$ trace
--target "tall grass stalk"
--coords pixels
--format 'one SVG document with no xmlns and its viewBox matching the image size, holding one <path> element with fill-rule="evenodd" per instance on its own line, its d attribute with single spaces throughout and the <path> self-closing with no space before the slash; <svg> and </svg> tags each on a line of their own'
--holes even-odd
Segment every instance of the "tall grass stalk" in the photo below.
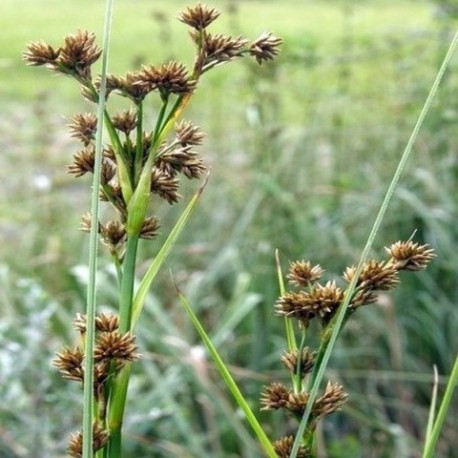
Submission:
<svg viewBox="0 0 458 458">
<path fill-rule="evenodd" d="M 83 403 L 83 458 L 93 458 L 93 452 L 94 395 L 93 390 L 94 380 L 94 360 L 93 356 L 95 341 L 95 323 L 97 300 L 97 276 L 98 242 L 99 235 L 97 226 L 93 224 L 90 231 L 89 254 L 89 276 L 87 292 L 87 302 L 86 306 L 87 328 L 85 343 L 86 358 L 84 362 Z M 103 142 L 104 115 L 105 109 L 106 77 L 108 69 L 108 59 L 114 0 L 107 0 L 106 5 L 103 43 L 100 94 L 97 109 L 97 119 L 93 181 L 91 200 L 91 213 L 97 222 L 99 219 L 99 192 L 101 180 Z"/>
<path fill-rule="evenodd" d="M 113 5 L 113 0 L 107 0 L 104 33 L 104 51 L 95 44 L 95 35 L 83 30 L 67 36 L 63 46 L 56 49 L 44 42 L 32 43 L 23 56 L 29 65 L 45 66 L 56 72 L 72 77 L 82 86 L 83 97 L 97 104 L 97 115 L 86 113 L 73 116 L 70 126 L 72 133 L 84 146 L 74 157 L 68 171 L 78 177 L 90 173 L 94 174 L 91 213 L 82 217 L 82 229 L 90 233 L 90 278 L 85 315 L 77 314 L 75 326 L 83 339 L 84 347 L 64 348 L 53 361 L 64 377 L 84 384 L 83 432 L 72 437 L 68 449 L 70 456 L 91 458 L 95 450 L 98 458 L 119 458 L 123 457 L 122 432 L 132 362 L 140 358 L 133 331 L 146 298 L 147 292 L 195 207 L 207 181 L 206 177 L 173 228 L 136 290 L 137 260 L 140 239 L 153 239 L 158 235 L 159 219 L 150 215 L 152 197 L 159 197 L 173 205 L 182 197 L 178 193 L 180 175 L 188 179 L 201 179 L 207 169 L 194 147 L 202 145 L 204 133 L 191 122 L 181 119 L 192 98 L 203 74 L 222 64 L 247 56 L 254 58 L 258 64 L 272 60 L 278 53 L 282 40 L 270 33 L 265 33 L 252 42 L 240 36 L 235 38 L 207 32 L 206 28 L 219 17 L 220 12 L 201 4 L 188 8 L 177 18 L 190 28 L 190 36 L 195 48 L 195 59 L 191 72 L 181 62 L 173 61 L 157 66 L 150 65 L 120 77 L 107 74 L 108 51 Z M 118 282 L 118 308 L 115 314 L 96 313 L 97 236 L 107 248 L 117 272 Z M 154 93 L 158 105 L 157 116 L 152 130 L 148 130 L 144 120 L 145 98 Z M 129 110 L 112 113 L 105 107 L 105 99 L 117 93 L 129 101 Z M 109 202 L 118 219 L 102 223 L 99 218 L 99 200 Z M 102 76 L 96 80 L 92 76 L 92 66 L 102 55 Z M 103 146 L 102 135 L 104 123 L 110 142 Z"/>
<path fill-rule="evenodd" d="M 344 323 L 344 319 L 358 280 L 373 244 L 400 178 L 410 156 L 415 142 L 417 138 L 425 118 L 431 106 L 440 84 L 454 54 L 458 41 L 458 29 L 452 40 L 417 120 L 386 193 L 367 240 L 356 269 L 356 272 L 346 291 L 344 300 L 334 320 L 332 327 L 332 333 L 322 341 L 322 346 L 319 352 L 324 352 L 311 387 L 309 400 L 305 411 L 299 426 L 293 448 L 291 452 L 291 458 L 296 458 L 298 453 L 302 438 L 308 423 L 314 401 L 316 397 L 326 369 L 337 339 Z"/>
</svg>

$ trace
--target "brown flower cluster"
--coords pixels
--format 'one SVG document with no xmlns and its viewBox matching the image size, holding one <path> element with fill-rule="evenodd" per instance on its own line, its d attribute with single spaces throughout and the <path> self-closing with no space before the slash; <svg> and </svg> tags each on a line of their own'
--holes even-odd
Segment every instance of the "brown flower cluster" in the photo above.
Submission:
<svg viewBox="0 0 458 458">
<path fill-rule="evenodd" d="M 100 426 L 104 421 L 106 401 L 106 385 L 111 378 L 115 376 L 128 362 L 137 360 L 140 356 L 137 352 L 138 348 L 135 342 L 135 336 L 129 333 L 123 334 L 119 332 L 119 315 L 102 313 L 97 315 L 95 319 L 96 339 L 93 356 L 94 360 L 94 394 L 98 407 L 98 417 L 94 427 L 93 437 L 94 445 L 94 451 L 103 448 L 108 440 L 109 433 Z M 73 348 L 65 347 L 57 353 L 53 363 L 64 378 L 84 384 L 84 363 L 85 355 L 83 346 L 76 346 Z M 79 433 L 71 437 L 68 449 L 70 456 L 81 457 L 82 435 Z M 86 332 L 86 316 L 82 314 L 77 314 L 73 324 L 83 339 Z"/>
</svg>

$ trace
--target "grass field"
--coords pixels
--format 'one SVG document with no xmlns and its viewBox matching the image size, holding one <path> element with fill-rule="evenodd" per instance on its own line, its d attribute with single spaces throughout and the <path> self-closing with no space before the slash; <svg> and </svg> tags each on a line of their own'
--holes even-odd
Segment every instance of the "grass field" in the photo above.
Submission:
<svg viewBox="0 0 458 458">
<path fill-rule="evenodd" d="M 346 265 L 355 263 L 456 25 L 456 16 L 437 13 L 441 2 L 413 1 L 287 1 L 210 2 L 224 13 L 218 31 L 255 37 L 269 29 L 285 39 L 281 60 L 263 69 L 242 62 L 209 74 L 187 115 L 206 131 L 205 156 L 213 171 L 203 198 L 150 297 L 138 334 L 144 358 L 134 374 L 126 423 L 128 456 L 187 457 L 260 457 L 249 430 L 208 360 L 200 354 L 200 343 L 178 304 L 167 270 L 171 268 L 191 303 L 195 306 L 255 407 L 262 386 L 281 376 L 278 356 L 285 345 L 282 324 L 271 311 L 278 294 L 273 250 L 279 248 L 285 271 L 289 260 L 307 258 L 326 267 L 329 279 L 337 278 Z M 60 380 L 49 362 L 62 343 L 72 344 L 71 318 L 83 308 L 87 237 L 77 230 L 81 214 L 89 207 L 89 180 L 83 185 L 63 172 L 77 148 L 64 127 L 72 113 L 89 109 L 73 81 L 25 66 L 20 57 L 27 43 L 41 39 L 57 45 L 66 34 L 85 28 L 102 35 L 103 1 L 3 0 L 0 21 L 0 150 L 2 154 L 0 212 L 0 306 L 4 314 L 0 324 L 0 445 L 1 457 L 64 456 L 67 435 L 79 425 L 79 392 Z M 434 246 L 438 257 L 429 271 L 404 280 L 397 290 L 380 298 L 380 304 L 362 310 L 347 328 L 330 365 L 330 376 L 343 382 L 351 397 L 344 410 L 326 423 L 321 434 L 323 457 L 419 457 L 426 426 L 434 365 L 439 368 L 441 393 L 458 347 L 457 321 L 457 180 L 458 60 L 456 56 L 425 124 L 376 243 L 374 252 L 417 231 L 414 240 Z M 109 71 L 122 74 L 144 63 L 161 62 L 174 57 L 189 62 L 193 53 L 184 27 L 174 18 L 189 2 L 132 0 L 116 3 Z M 101 258 L 100 301 L 108 309 L 116 300 L 113 275 Z M 437 458 L 458 458 L 452 414 L 437 450 Z M 261 415 L 273 437 L 289 426 L 273 413 Z M 185 203 L 176 209 L 159 209 L 164 235 Z M 161 240 L 142 246 L 141 263 L 153 255 Z"/>
</svg>

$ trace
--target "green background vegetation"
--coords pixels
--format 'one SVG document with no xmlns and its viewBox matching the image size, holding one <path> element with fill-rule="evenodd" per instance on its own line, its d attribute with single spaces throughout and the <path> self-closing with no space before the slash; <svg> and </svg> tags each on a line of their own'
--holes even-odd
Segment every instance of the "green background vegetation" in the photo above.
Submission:
<svg viewBox="0 0 458 458">
<path fill-rule="evenodd" d="M 243 62 L 218 69 L 205 78 L 187 114 L 208 133 L 204 154 L 213 171 L 205 194 L 167 265 L 210 331 L 243 389 L 256 407 L 262 385 L 286 377 L 278 358 L 285 345 L 282 322 L 271 313 L 279 291 L 275 277 L 274 250 L 278 247 L 285 271 L 289 260 L 304 259 L 323 265 L 330 280 L 338 278 L 345 266 L 356 262 L 386 188 L 453 33 L 458 15 L 452 2 L 426 1 L 211 1 L 224 14 L 213 30 L 254 38 L 269 29 L 286 40 L 280 60 L 262 68 Z M 84 307 L 87 236 L 77 231 L 80 215 L 89 208 L 90 179 L 77 182 L 63 171 L 78 147 L 65 130 L 69 115 L 93 108 L 81 100 L 74 82 L 22 64 L 21 53 L 28 42 L 43 39 L 54 45 L 79 28 L 102 34 L 104 3 L 87 0 L 2 0 L 0 55 L 0 238 L 0 453 L 1 457 L 63 456 L 69 432 L 79 427 L 81 394 L 78 387 L 61 380 L 50 364 L 55 351 L 74 342 L 71 320 Z M 330 364 L 329 377 L 341 381 L 351 396 L 343 412 L 327 419 L 320 436 L 328 457 L 419 457 L 430 399 L 433 364 L 439 369 L 441 392 L 458 346 L 457 321 L 457 239 L 458 61 L 455 57 L 415 147 L 415 151 L 378 238 L 374 255 L 381 254 L 384 245 L 409 237 L 416 230 L 415 241 L 432 244 L 439 256 L 427 272 L 406 276 L 394 293 L 380 297 L 380 304 L 360 310 L 347 327 Z M 205 354 L 177 299 L 166 268 L 152 292 L 138 330 L 143 357 L 132 380 L 126 427 L 128 456 L 201 457 L 260 456 L 247 428 Z M 119 0 L 115 5 L 110 71 L 121 74 L 138 66 L 178 58 L 190 63 L 192 49 L 185 27 L 173 18 L 190 2 L 174 1 Z M 100 263 L 100 303 L 108 310 L 116 298 L 115 277 L 104 254 Z M 453 415 L 444 430 L 436 457 L 457 457 Z M 289 422 L 279 413 L 261 414 L 273 440 L 288 430 Z M 161 208 L 162 234 L 166 235 L 186 201 L 176 208 Z M 165 236 L 143 245 L 141 254 L 145 267 Z"/>
</svg>

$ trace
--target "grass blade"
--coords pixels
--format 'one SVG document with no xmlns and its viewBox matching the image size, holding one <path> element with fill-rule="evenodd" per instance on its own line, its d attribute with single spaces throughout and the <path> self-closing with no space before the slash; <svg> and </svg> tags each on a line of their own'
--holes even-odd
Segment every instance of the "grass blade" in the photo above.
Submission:
<svg viewBox="0 0 458 458">
<path fill-rule="evenodd" d="M 152 283 L 158 272 L 164 263 L 168 255 L 173 247 L 186 224 L 196 205 L 208 181 L 209 174 L 204 181 L 195 194 L 183 212 L 152 263 L 145 274 L 134 297 L 132 311 L 131 330 L 133 330 L 142 310 L 146 296 Z"/>
<path fill-rule="evenodd" d="M 411 154 L 413 146 L 426 116 L 431 106 L 436 93 L 450 62 L 458 42 L 458 29 L 452 40 L 438 72 L 412 132 L 407 143 L 395 172 L 384 198 L 359 261 L 355 274 L 345 294 L 345 298 L 336 316 L 333 326 L 333 330 L 328 342 L 320 365 L 317 371 L 310 393 L 306 409 L 300 423 L 290 458 L 296 458 L 302 438 L 306 428 L 310 414 L 328 363 L 338 336 L 342 327 L 347 309 L 355 289 L 358 278 L 367 259 L 372 246 L 402 173 Z"/>
<path fill-rule="evenodd" d="M 248 421 L 256 435 L 267 456 L 271 458 L 276 458 L 277 455 L 263 429 L 256 418 L 226 366 L 205 330 L 183 294 L 179 292 L 179 299 L 189 316 L 194 326 L 218 368 L 226 384 L 231 392 L 237 403 L 243 411 Z"/>
<path fill-rule="evenodd" d="M 84 376 L 84 390 L 83 397 L 84 401 L 83 414 L 83 458 L 93 458 L 93 432 L 92 428 L 93 418 L 93 374 L 94 368 L 93 354 L 95 335 L 96 289 L 96 281 L 98 246 L 98 223 L 93 223 L 91 229 L 90 234 L 89 257 L 89 273 L 86 310 L 87 315 L 85 345 Z M 99 218 L 99 192 L 102 161 L 104 116 L 106 79 L 108 60 L 108 52 L 111 28 L 113 0 L 107 0 L 106 5 L 103 43 L 100 91 L 97 112 L 97 124 L 93 181 L 91 201 L 91 212 L 93 221 L 97 222 Z"/>
<path fill-rule="evenodd" d="M 425 446 L 423 454 L 423 458 L 434 458 L 434 450 L 447 414 L 448 409 L 452 401 L 454 391 L 458 383 L 458 355 L 457 355 L 446 389 L 437 417 L 431 432 L 426 439 Z"/>
</svg>

